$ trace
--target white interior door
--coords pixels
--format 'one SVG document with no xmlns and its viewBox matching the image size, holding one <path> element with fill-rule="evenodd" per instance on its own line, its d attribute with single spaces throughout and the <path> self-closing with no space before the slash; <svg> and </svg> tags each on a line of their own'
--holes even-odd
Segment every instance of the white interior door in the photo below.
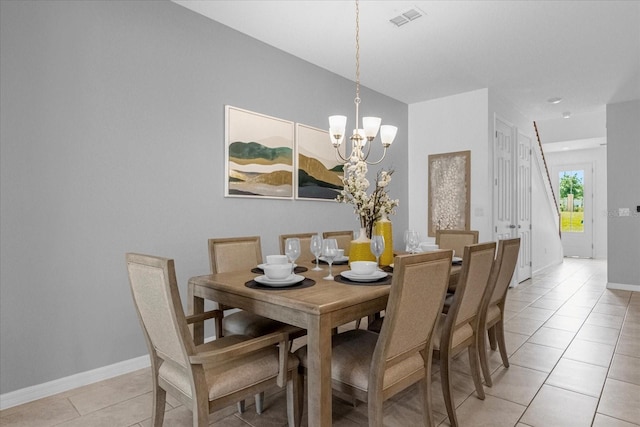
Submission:
<svg viewBox="0 0 640 427">
<path fill-rule="evenodd" d="M 531 164 L 531 138 L 519 132 L 516 127 L 496 116 L 494 123 L 495 134 L 493 151 L 494 161 L 494 173 L 493 177 L 494 185 L 493 201 L 494 223 L 494 236 L 496 240 L 520 237 L 521 243 L 517 269 L 514 274 L 512 286 L 531 277 Z"/>
<path fill-rule="evenodd" d="M 516 194 L 517 200 L 517 231 L 520 238 L 520 249 L 517 272 L 517 281 L 521 282 L 531 277 L 532 264 L 531 215 L 531 194 L 532 190 L 531 181 L 531 139 L 518 131 L 517 142 L 518 146 L 517 157 L 517 190 Z"/>
<path fill-rule="evenodd" d="M 516 236 L 515 199 L 515 184 L 514 163 L 515 157 L 514 152 L 515 148 L 514 139 L 514 127 L 496 116 L 495 121 L 494 156 L 494 174 L 493 178 L 494 184 L 493 202 L 494 208 L 494 236 L 495 240 L 512 238 Z"/>
<path fill-rule="evenodd" d="M 570 257 L 593 258 L 593 219 L 592 215 L 593 209 L 593 164 L 585 164 L 572 164 L 557 166 L 553 168 L 552 182 L 554 186 L 554 190 L 558 197 L 558 201 L 561 214 L 561 238 L 564 256 Z"/>
</svg>

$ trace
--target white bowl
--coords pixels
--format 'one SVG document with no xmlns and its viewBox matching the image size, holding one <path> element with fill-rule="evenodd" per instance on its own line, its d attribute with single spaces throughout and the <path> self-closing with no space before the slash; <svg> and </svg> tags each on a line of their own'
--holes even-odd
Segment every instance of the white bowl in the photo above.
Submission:
<svg viewBox="0 0 640 427">
<path fill-rule="evenodd" d="M 285 255 L 267 255 L 266 258 L 266 263 L 270 265 L 273 264 L 286 264 L 288 261 L 288 257 Z"/>
<path fill-rule="evenodd" d="M 377 266 L 376 262 L 370 261 L 355 261 L 350 263 L 350 267 L 352 272 L 359 275 L 369 275 L 373 274 L 376 270 Z"/>
<path fill-rule="evenodd" d="M 424 252 L 435 251 L 439 249 L 439 246 L 435 244 L 429 243 L 420 243 L 420 250 Z"/>
<path fill-rule="evenodd" d="M 292 268 L 292 264 L 288 263 L 286 264 L 268 264 L 264 266 L 263 270 L 267 278 L 274 280 L 283 279 L 287 278 L 291 274 Z"/>
</svg>

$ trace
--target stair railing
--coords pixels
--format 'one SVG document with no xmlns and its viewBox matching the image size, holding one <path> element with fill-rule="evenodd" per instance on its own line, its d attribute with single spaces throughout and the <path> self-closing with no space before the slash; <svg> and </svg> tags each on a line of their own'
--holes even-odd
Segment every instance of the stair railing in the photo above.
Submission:
<svg viewBox="0 0 640 427">
<path fill-rule="evenodd" d="M 561 238 L 562 220 L 558 202 L 556 198 L 551 179 L 548 166 L 546 160 L 542 146 L 536 122 L 534 121 L 533 123 L 539 147 L 548 180 L 551 193 L 558 218 L 559 234 Z"/>
</svg>

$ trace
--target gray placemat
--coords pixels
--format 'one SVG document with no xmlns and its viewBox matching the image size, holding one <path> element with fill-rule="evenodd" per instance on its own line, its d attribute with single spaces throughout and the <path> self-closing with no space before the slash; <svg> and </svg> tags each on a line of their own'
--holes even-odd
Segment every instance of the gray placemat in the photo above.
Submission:
<svg viewBox="0 0 640 427">
<path fill-rule="evenodd" d="M 251 280 L 245 283 L 245 286 L 252 289 L 269 290 L 273 291 L 274 290 L 281 290 L 300 289 L 310 287 L 316 284 L 314 279 L 305 278 L 304 280 L 296 284 L 288 286 L 280 287 L 273 287 L 264 285 L 259 283 L 254 280 Z"/>
<path fill-rule="evenodd" d="M 363 282 L 353 281 L 346 278 L 339 274 L 333 277 L 335 282 L 351 285 L 367 286 L 386 285 L 390 285 L 392 281 L 392 276 L 393 275 L 389 274 L 385 277 L 372 282 Z"/>
</svg>

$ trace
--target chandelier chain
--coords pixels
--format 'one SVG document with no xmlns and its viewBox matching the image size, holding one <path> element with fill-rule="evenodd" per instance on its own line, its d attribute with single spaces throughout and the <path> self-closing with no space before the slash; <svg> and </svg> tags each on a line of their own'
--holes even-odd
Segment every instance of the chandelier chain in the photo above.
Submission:
<svg viewBox="0 0 640 427">
<path fill-rule="evenodd" d="M 358 104 L 360 103 L 360 60 L 359 29 L 359 4 L 358 0 L 356 0 L 355 4 L 356 8 L 356 57 L 355 55 L 356 61 L 356 94 L 355 103 Z"/>
</svg>

